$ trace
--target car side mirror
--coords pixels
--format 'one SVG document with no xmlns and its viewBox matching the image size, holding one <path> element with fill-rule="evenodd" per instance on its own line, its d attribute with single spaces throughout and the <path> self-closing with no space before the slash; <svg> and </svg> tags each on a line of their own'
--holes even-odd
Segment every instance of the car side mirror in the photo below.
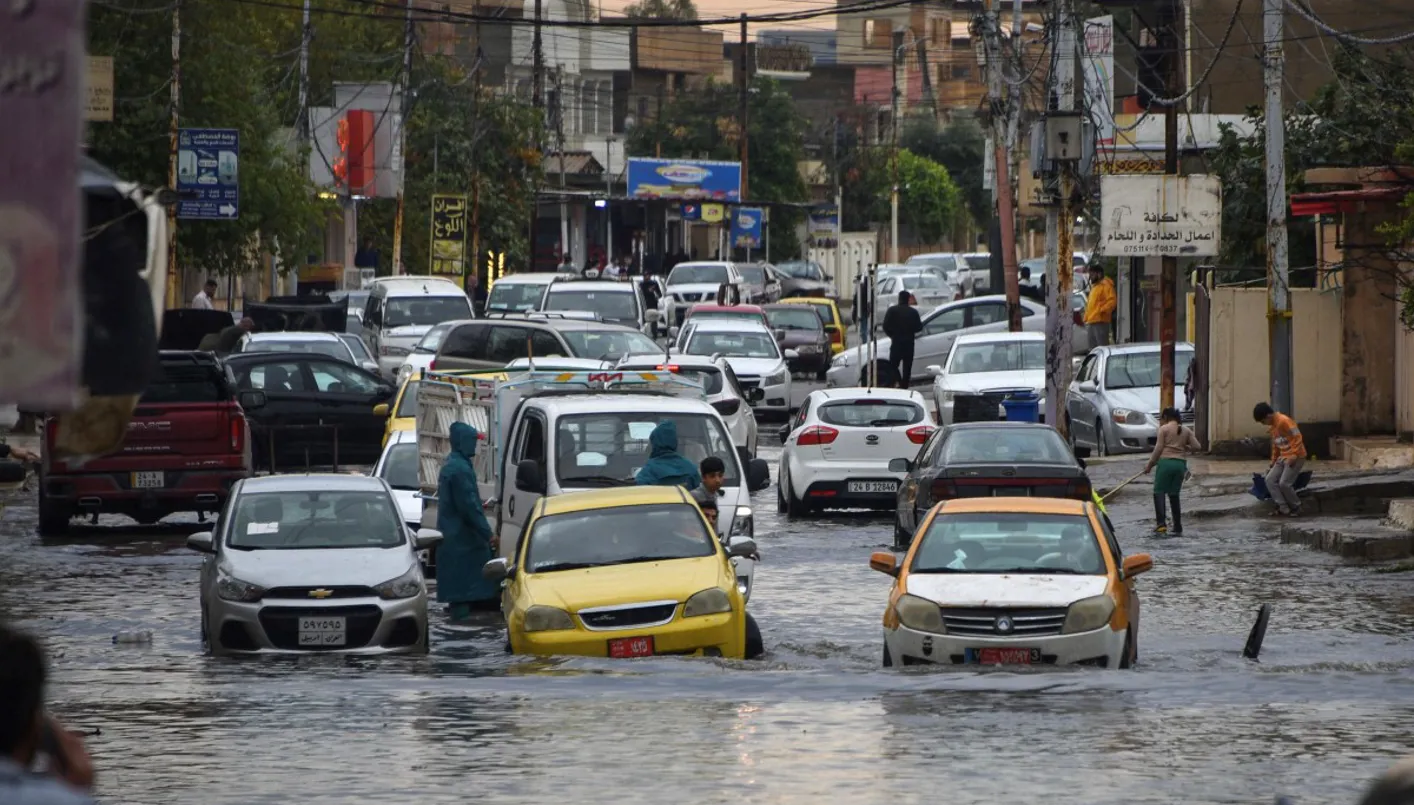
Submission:
<svg viewBox="0 0 1414 805">
<path fill-rule="evenodd" d="M 825 274 L 823 279 L 827 282 L 834 282 L 834 275 L 830 274 Z"/>
<path fill-rule="evenodd" d="M 512 568 L 508 559 L 504 558 L 497 558 L 485 563 L 482 569 L 482 574 L 484 579 L 495 582 L 500 582 L 512 577 Z"/>
<path fill-rule="evenodd" d="M 544 495 L 546 491 L 546 483 L 544 471 L 538 462 L 532 459 L 526 459 L 517 464 L 515 480 L 516 488 L 521 491 Z"/>
<path fill-rule="evenodd" d="M 897 577 L 899 571 L 898 560 L 894 554 L 886 551 L 876 551 L 871 554 L 869 562 L 870 568 L 877 571 L 893 577 Z"/>
<path fill-rule="evenodd" d="M 792 349 L 786 349 L 784 352 L 785 359 L 790 360 L 794 360 L 800 357 L 798 350 Z"/>
<path fill-rule="evenodd" d="M 1082 392 L 1093 392 L 1097 390 L 1097 384 L 1092 381 L 1085 381 L 1077 384 L 1077 389 Z"/>
<path fill-rule="evenodd" d="M 186 546 L 190 549 L 194 551 L 211 554 L 215 553 L 214 540 L 214 536 L 212 531 L 203 531 L 189 535 L 186 541 Z"/>
<path fill-rule="evenodd" d="M 934 377 L 937 377 L 943 374 L 943 368 L 939 365 L 928 365 L 926 368 L 930 375 Z"/>
<path fill-rule="evenodd" d="M 443 533 L 435 529 L 425 528 L 421 528 L 416 531 L 414 543 L 417 550 L 423 550 L 430 549 L 439 545 L 444 539 Z"/>
<path fill-rule="evenodd" d="M 265 406 L 267 399 L 265 391 L 256 390 L 244 390 L 237 393 L 237 400 L 242 409 L 249 411 L 258 409 Z"/>
<path fill-rule="evenodd" d="M 373 407 L 373 413 L 375 416 L 384 417 L 388 416 L 390 412 L 390 405 L 386 403 L 381 403 Z"/>
<path fill-rule="evenodd" d="M 911 460 L 904 458 L 894 458 L 889 461 L 887 468 L 889 472 L 904 473 L 911 472 L 913 467 Z"/>
<path fill-rule="evenodd" d="M 1135 554 L 1124 558 L 1122 565 L 1123 573 L 1126 578 L 1145 573 L 1153 569 L 1153 560 L 1150 554 Z"/>
<path fill-rule="evenodd" d="M 770 472 L 769 465 L 764 459 L 754 458 L 747 463 L 747 478 L 749 491 L 754 492 L 767 488 L 770 484 Z"/>
<path fill-rule="evenodd" d="M 680 332 L 680 328 L 676 326 L 673 326 L 668 328 L 668 334 L 669 338 L 676 339 Z"/>
</svg>

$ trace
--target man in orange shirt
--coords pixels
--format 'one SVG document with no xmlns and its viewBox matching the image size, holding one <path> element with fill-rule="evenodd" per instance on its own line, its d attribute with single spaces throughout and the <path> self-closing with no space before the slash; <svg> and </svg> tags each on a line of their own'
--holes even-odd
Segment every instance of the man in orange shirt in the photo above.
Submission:
<svg viewBox="0 0 1414 805">
<path fill-rule="evenodd" d="M 1107 345 L 1111 342 L 1111 331 L 1113 315 L 1117 305 L 1116 291 L 1113 281 L 1105 276 L 1103 269 L 1099 264 L 1091 264 L 1088 271 L 1091 283 L 1083 319 L 1085 327 L 1090 335 L 1089 345 L 1093 347 Z"/>
<path fill-rule="evenodd" d="M 1296 423 L 1291 417 L 1276 411 L 1266 402 L 1256 404 L 1253 412 L 1254 420 L 1268 427 L 1272 444 L 1270 468 L 1266 475 L 1265 481 L 1268 491 L 1277 507 L 1277 513 L 1282 516 L 1296 516 L 1300 509 L 1300 503 L 1294 487 L 1307 456 L 1302 435 Z"/>
</svg>

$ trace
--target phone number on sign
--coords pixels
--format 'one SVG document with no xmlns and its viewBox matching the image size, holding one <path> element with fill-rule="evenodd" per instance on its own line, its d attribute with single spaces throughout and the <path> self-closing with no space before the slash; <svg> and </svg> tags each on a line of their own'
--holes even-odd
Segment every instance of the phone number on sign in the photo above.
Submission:
<svg viewBox="0 0 1414 805">
<path fill-rule="evenodd" d="M 1122 246 L 1117 250 L 1117 254 L 1139 256 L 1202 256 L 1193 251 L 1193 247 L 1184 247 L 1176 245 L 1162 245 L 1146 244 L 1142 245 Z M 1107 251 L 1114 253 L 1107 247 Z"/>
</svg>

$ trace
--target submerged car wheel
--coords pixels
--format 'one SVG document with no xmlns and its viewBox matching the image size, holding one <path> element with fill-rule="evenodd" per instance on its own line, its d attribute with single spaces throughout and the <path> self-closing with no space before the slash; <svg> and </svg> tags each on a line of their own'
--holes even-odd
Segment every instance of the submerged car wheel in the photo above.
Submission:
<svg viewBox="0 0 1414 805">
<path fill-rule="evenodd" d="M 44 492 L 44 484 L 41 478 L 38 505 L 38 522 L 37 526 L 38 534 L 42 537 L 64 536 L 68 532 L 73 511 L 66 506 L 50 501 Z"/>
<path fill-rule="evenodd" d="M 1131 626 L 1127 631 L 1123 650 L 1119 666 L 1122 669 L 1132 669 L 1137 661 L 1137 647 L 1134 632 Z"/>
<path fill-rule="evenodd" d="M 788 476 L 784 480 L 783 491 L 786 498 L 787 514 L 792 517 L 802 517 L 808 515 L 810 510 L 807 504 L 803 501 L 797 498 L 794 492 L 793 485 Z"/>
<path fill-rule="evenodd" d="M 784 488 L 783 481 L 778 479 L 777 488 L 777 513 L 784 514 L 788 512 L 788 505 L 784 495 Z"/>
<path fill-rule="evenodd" d="M 1095 424 L 1096 430 L 1096 453 L 1101 457 L 1110 455 L 1101 420 L 1097 420 Z"/>
<path fill-rule="evenodd" d="M 890 668 L 894 666 L 894 663 L 887 643 L 884 644 L 882 659 L 882 666 L 886 668 Z"/>
<path fill-rule="evenodd" d="M 749 660 L 759 659 L 765 654 L 764 641 L 759 626 L 751 614 L 747 612 L 745 628 L 745 658 Z"/>
</svg>

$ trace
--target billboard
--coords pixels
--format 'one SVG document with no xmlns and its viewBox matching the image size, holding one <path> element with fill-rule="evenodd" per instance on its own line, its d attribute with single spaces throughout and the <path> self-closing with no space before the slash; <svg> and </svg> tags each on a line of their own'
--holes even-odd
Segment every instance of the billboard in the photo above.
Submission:
<svg viewBox="0 0 1414 805">
<path fill-rule="evenodd" d="M 466 195 L 433 194 L 432 198 L 429 272 L 433 275 L 446 276 L 459 284 L 463 282 L 467 244 L 467 222 L 468 203 Z"/>
<path fill-rule="evenodd" d="M 740 207 L 734 210 L 731 217 L 731 226 L 730 233 L 731 243 L 734 248 L 741 248 L 754 249 L 760 247 L 762 239 L 763 210 L 759 208 Z"/>
<path fill-rule="evenodd" d="M 311 107 L 309 111 L 311 132 L 310 179 L 316 186 L 338 192 L 345 190 L 347 179 L 341 181 L 338 172 L 349 169 L 349 146 L 359 155 L 359 163 L 368 171 L 364 177 L 356 177 L 366 186 L 353 194 L 362 197 L 394 197 L 397 193 L 403 162 L 401 136 L 400 94 L 392 83 L 354 84 L 335 82 L 334 107 Z"/>
<path fill-rule="evenodd" d="M 1111 15 L 1085 20 L 1084 27 L 1082 73 L 1084 80 L 1084 108 L 1090 111 L 1097 130 L 1095 136 L 1099 146 L 1113 146 L 1115 139 L 1114 101 L 1114 19 Z"/>
<path fill-rule="evenodd" d="M 1222 198 L 1220 181 L 1216 176 L 1202 175 L 1181 176 L 1108 175 L 1101 177 L 1101 253 L 1107 256 L 1176 256 L 1210 257 L 1219 254 L 1221 243 Z"/>
<path fill-rule="evenodd" d="M 736 202 L 741 200 L 741 170 L 739 162 L 712 161 L 684 159 L 680 160 L 630 157 L 628 161 L 627 180 L 629 197 L 644 199 L 701 200 L 724 202 Z"/>
<path fill-rule="evenodd" d="M 816 206 L 809 214 L 808 230 L 812 248 L 833 248 L 838 244 L 839 226 L 838 209 L 834 204 Z"/>
</svg>

